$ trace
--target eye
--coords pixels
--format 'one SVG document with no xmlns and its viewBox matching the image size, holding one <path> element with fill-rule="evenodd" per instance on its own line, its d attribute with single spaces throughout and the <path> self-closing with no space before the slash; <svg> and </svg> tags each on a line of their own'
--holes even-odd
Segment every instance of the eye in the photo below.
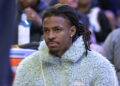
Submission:
<svg viewBox="0 0 120 86">
<path fill-rule="evenodd" d="M 58 32 L 62 31 L 62 29 L 57 27 L 56 26 L 55 31 Z"/>
<path fill-rule="evenodd" d="M 57 28 L 56 31 L 61 31 L 61 29 Z"/>
<path fill-rule="evenodd" d="M 43 29 L 43 30 L 44 33 L 48 33 L 50 31 L 46 29 Z"/>
</svg>

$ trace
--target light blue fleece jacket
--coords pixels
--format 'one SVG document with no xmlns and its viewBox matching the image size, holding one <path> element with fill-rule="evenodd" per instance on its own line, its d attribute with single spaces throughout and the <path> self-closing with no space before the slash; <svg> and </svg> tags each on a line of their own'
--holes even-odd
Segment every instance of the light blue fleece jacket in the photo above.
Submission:
<svg viewBox="0 0 120 86">
<path fill-rule="evenodd" d="M 88 55 L 86 57 L 85 54 L 85 48 L 84 43 L 82 37 L 79 37 L 71 46 L 62 56 L 62 58 L 56 57 L 50 54 L 49 55 L 49 50 L 45 42 L 46 41 L 41 42 L 39 49 L 40 50 L 25 59 L 21 62 L 17 70 L 15 79 L 14 86 L 118 86 L 118 84 L 115 71 L 114 68 L 107 59 L 96 52 L 94 51 L 88 51 Z"/>
</svg>

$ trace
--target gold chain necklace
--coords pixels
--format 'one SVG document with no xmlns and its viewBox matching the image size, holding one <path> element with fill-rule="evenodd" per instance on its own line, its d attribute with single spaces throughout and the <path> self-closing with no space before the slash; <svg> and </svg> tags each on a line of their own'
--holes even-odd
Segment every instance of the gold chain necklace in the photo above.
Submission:
<svg viewBox="0 0 120 86">
<path fill-rule="evenodd" d="M 41 69 L 41 73 L 43 78 L 44 86 L 48 86 L 46 84 L 45 76 L 44 73 L 43 66 L 42 62 L 40 62 Z"/>
</svg>

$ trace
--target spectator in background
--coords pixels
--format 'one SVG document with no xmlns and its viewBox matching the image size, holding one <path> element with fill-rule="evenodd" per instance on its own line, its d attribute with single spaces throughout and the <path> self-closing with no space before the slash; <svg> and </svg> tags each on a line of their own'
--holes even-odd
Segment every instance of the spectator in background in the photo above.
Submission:
<svg viewBox="0 0 120 86">
<path fill-rule="evenodd" d="M 117 27 L 120 28 L 120 10 L 117 15 Z"/>
<path fill-rule="evenodd" d="M 107 11 L 106 9 L 105 14 L 109 21 L 113 31 L 114 30 L 117 28 L 116 20 L 116 17 L 114 13 L 112 11 L 108 10 Z"/>
<path fill-rule="evenodd" d="M 41 36 L 43 34 L 42 31 L 41 23 L 42 25 L 41 19 L 41 15 L 43 11 L 49 7 L 47 3 L 43 0 L 19 0 L 18 3 L 18 7 L 17 22 L 18 20 L 17 25 L 15 37 L 14 44 L 18 44 L 18 24 L 19 24 L 21 20 L 21 16 L 23 12 L 27 15 L 27 18 L 30 22 L 31 20 L 32 26 L 31 24 L 30 35 L 30 42 L 38 42 L 42 39 Z"/>
<path fill-rule="evenodd" d="M 119 86 L 120 86 L 120 29 L 116 29 L 118 30 L 115 30 L 109 34 L 103 45 L 104 51 L 105 54 L 107 58 L 115 67 L 116 68 L 117 74 L 119 81 Z"/>
<path fill-rule="evenodd" d="M 13 76 L 11 69 L 9 59 L 9 50 L 13 40 L 13 34 L 15 27 L 14 29 L 15 19 L 15 14 L 16 14 L 15 10 L 16 6 L 15 7 L 16 3 L 15 5 L 15 0 L 0 0 L 0 42 L 1 40 L 0 45 L 0 86 L 12 86 L 12 78 L 13 80 L 12 74 Z"/>
<path fill-rule="evenodd" d="M 45 41 L 42 41 L 39 48 L 39 51 L 38 51 L 32 55 L 24 59 L 20 64 L 17 70 L 15 79 L 14 86 L 31 86 L 29 85 L 36 86 L 118 86 L 118 84 L 114 68 L 113 67 L 107 59 L 106 59 L 96 52 L 90 50 L 89 39 L 90 41 L 90 32 L 86 29 L 85 29 L 83 24 L 79 22 L 78 16 L 76 14 L 75 10 L 69 6 L 65 4 L 58 4 L 51 8 L 50 8 L 44 12 L 42 19 L 43 23 L 43 31 L 45 39 Z"/>
<path fill-rule="evenodd" d="M 109 11 L 113 12 L 112 15 L 113 13 L 116 18 L 115 21 L 117 21 L 119 20 L 120 8 L 120 0 L 98 0 L 98 4 L 102 10 L 103 9 L 105 11 Z M 116 22 L 117 27 L 116 27 L 117 29 L 120 25 L 120 24 L 117 23 L 119 22 Z M 111 14 L 111 13 L 110 12 L 110 14 Z"/>
<path fill-rule="evenodd" d="M 59 3 L 63 4 L 67 4 L 73 8 L 76 9 L 78 6 L 78 0 L 58 0 Z"/>
<path fill-rule="evenodd" d="M 109 33 L 110 33 L 112 29 L 111 30 L 111 26 L 103 11 L 98 7 L 92 7 L 92 0 L 79 0 L 79 3 L 78 8 L 80 11 L 88 16 L 90 22 L 90 26 L 91 25 L 96 37 L 97 43 L 101 44 L 101 42 L 102 44 Z"/>
</svg>

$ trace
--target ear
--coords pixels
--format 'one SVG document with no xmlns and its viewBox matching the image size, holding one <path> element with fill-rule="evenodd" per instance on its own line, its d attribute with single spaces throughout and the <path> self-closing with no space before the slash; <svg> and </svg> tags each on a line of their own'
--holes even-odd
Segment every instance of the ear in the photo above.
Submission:
<svg viewBox="0 0 120 86">
<path fill-rule="evenodd" d="M 72 26 L 70 29 L 70 37 L 73 37 L 75 35 L 76 31 L 76 26 Z"/>
</svg>

